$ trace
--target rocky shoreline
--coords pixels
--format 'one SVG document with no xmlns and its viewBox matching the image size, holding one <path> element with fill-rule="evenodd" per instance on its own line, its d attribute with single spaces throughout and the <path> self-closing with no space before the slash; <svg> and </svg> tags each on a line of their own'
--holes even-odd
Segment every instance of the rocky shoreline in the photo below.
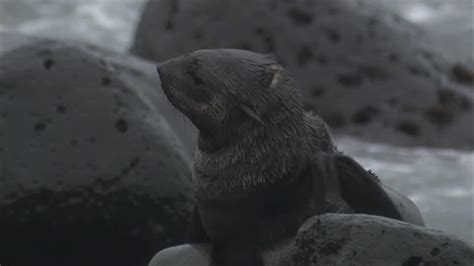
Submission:
<svg viewBox="0 0 474 266">
<path fill-rule="evenodd" d="M 131 53 L 157 62 L 199 49 L 214 48 L 240 48 L 262 53 L 273 53 L 291 74 L 305 98 L 307 108 L 322 116 L 336 134 L 348 135 L 373 142 L 380 142 L 406 146 L 424 146 L 473 150 L 474 146 L 474 108 L 474 70 L 458 62 L 451 62 L 431 48 L 421 29 L 370 1 L 264 1 L 232 1 L 208 0 L 187 4 L 181 1 L 149 1 L 137 28 Z"/>
<path fill-rule="evenodd" d="M 24 36 L 14 32 L 0 31 L 0 206 L 1 264 L 10 265 L 40 264 L 45 265 L 144 265 L 159 250 L 184 243 L 184 233 L 192 199 L 190 169 L 196 131 L 163 97 L 154 62 L 196 49 L 212 47 L 242 48 L 274 53 L 291 72 L 305 97 L 307 108 L 322 116 L 336 134 L 353 136 L 365 140 L 408 146 L 444 147 L 469 150 L 474 149 L 473 119 L 474 71 L 465 65 L 447 60 L 429 49 L 418 29 L 390 13 L 373 8 L 364 1 L 320 1 L 313 4 L 259 1 L 223 3 L 217 0 L 203 0 L 187 6 L 181 1 L 150 1 L 138 26 L 133 53 L 148 59 L 112 52 L 86 44 Z M 304 260 L 317 257 L 318 263 L 343 260 L 353 251 L 345 248 L 362 239 L 368 243 L 355 252 L 360 255 L 372 250 L 380 235 L 370 234 L 366 222 L 379 226 L 394 236 L 391 245 L 403 245 L 403 256 L 392 256 L 394 263 L 448 263 L 472 261 L 473 247 L 443 233 L 373 217 L 328 215 L 311 219 L 309 225 L 320 220 L 342 231 L 355 226 L 360 235 L 349 241 L 313 237 L 312 232 L 320 232 L 310 226 L 302 227 L 296 242 Z M 336 241 L 341 247 L 334 255 L 317 252 L 318 241 Z M 354 259 L 357 266 L 370 263 L 369 253 Z M 414 233 L 397 238 L 401 231 Z M 337 237 L 337 231 L 326 236 Z"/>
<path fill-rule="evenodd" d="M 437 230 L 429 229 L 382 217 L 359 214 L 326 214 L 311 218 L 301 227 L 292 245 L 291 265 L 302 266 L 351 265 L 355 266 L 378 265 L 410 266 L 421 265 L 471 265 L 474 260 L 474 251 L 473 247 L 454 237 Z M 210 245 L 203 243 L 187 244 L 166 249 L 157 253 L 148 266 L 183 266 L 187 265 L 204 266 L 209 264 Z"/>
</svg>

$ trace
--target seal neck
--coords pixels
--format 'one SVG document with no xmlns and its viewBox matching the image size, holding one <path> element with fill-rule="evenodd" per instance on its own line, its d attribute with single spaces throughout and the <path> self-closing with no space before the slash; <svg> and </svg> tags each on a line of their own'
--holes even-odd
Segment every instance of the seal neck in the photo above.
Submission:
<svg viewBox="0 0 474 266">
<path fill-rule="evenodd" d="M 201 124 L 197 126 L 199 130 L 198 141 L 198 149 L 203 152 L 210 153 L 217 152 L 221 150 L 232 150 L 236 145 L 240 149 L 247 144 L 256 144 L 261 143 L 282 142 L 277 138 L 283 138 L 288 139 L 289 135 L 284 134 L 294 134 L 293 138 L 299 138 L 301 134 L 306 134 L 305 115 L 304 109 L 299 107 L 303 104 L 293 97 L 289 97 L 288 101 L 294 102 L 288 106 L 283 104 L 267 104 L 267 108 L 259 110 L 258 119 L 249 119 L 249 117 L 241 112 L 230 112 L 228 117 L 222 120 L 219 125 L 214 124 L 213 127 L 205 127 Z"/>
<path fill-rule="evenodd" d="M 199 129 L 198 142 L 197 141 L 198 148 L 201 152 L 210 153 L 219 152 L 223 150 L 229 149 L 233 146 L 246 141 L 251 136 L 255 137 L 264 133 L 262 132 L 268 129 L 252 120 L 242 118 L 237 115 L 232 115 L 222 122 L 222 124 L 211 129 L 202 130 L 198 128 Z"/>
<path fill-rule="evenodd" d="M 289 120 L 282 116 L 273 117 L 272 122 L 258 128 L 255 124 L 243 124 L 235 133 L 238 137 L 219 143 L 212 139 L 211 146 L 205 146 L 209 143 L 204 135 L 199 135 L 199 148 L 197 152 L 194 165 L 196 182 L 205 187 L 211 186 L 218 190 L 238 190 L 256 186 L 272 184 L 293 175 L 294 171 L 303 163 L 308 160 L 314 147 L 310 140 L 310 129 L 303 116 L 298 116 Z"/>
<path fill-rule="evenodd" d="M 224 147 L 226 147 L 229 142 L 224 136 L 216 134 L 217 135 L 212 135 L 200 132 L 198 136 L 197 145 L 198 145 L 198 149 L 203 152 L 210 153 L 216 152 L 218 151 Z"/>
</svg>

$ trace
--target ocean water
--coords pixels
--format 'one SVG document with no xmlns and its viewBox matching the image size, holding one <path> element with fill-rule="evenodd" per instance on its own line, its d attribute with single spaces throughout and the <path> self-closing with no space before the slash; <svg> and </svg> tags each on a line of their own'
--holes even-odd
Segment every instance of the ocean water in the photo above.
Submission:
<svg viewBox="0 0 474 266">
<path fill-rule="evenodd" d="M 474 177 L 474 152 L 444 149 L 396 147 L 386 145 L 362 142 L 351 138 L 336 139 L 339 148 L 346 154 L 354 157 L 361 165 L 376 172 L 384 183 L 407 196 L 417 204 L 428 227 L 440 229 L 458 236 L 467 241 L 473 243 L 474 229 L 474 205 L 473 201 L 474 189 L 473 185 Z"/>
<path fill-rule="evenodd" d="M 474 152 L 440 149 L 395 147 L 379 144 L 363 142 L 349 138 L 338 138 L 337 142 L 340 149 L 357 160 L 366 167 L 375 171 L 386 184 L 410 197 L 419 207 L 428 227 L 437 228 L 458 236 L 473 244 L 474 228 L 473 186 L 474 176 Z M 134 28 L 139 19 L 145 0 L 0 0 L 0 29 L 16 30 L 23 33 L 54 38 L 85 41 L 120 52 L 125 52 L 131 43 Z M 474 25 L 472 16 L 474 0 L 377 0 L 383 5 L 398 12 L 404 17 L 425 29 L 435 48 L 449 57 L 466 62 L 472 62 L 473 32 Z"/>
</svg>

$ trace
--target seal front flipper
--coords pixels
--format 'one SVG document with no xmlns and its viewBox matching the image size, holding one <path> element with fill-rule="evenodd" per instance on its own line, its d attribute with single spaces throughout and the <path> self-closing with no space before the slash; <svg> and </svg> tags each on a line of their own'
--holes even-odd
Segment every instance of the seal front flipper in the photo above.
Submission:
<svg viewBox="0 0 474 266">
<path fill-rule="evenodd" d="M 356 213 L 361 213 L 382 216 L 398 220 L 402 220 L 402 216 L 389 196 L 382 187 L 376 177 L 367 171 L 353 159 L 347 156 L 341 155 L 336 155 L 333 157 L 340 184 L 341 193 L 343 198 Z"/>
<path fill-rule="evenodd" d="M 385 191 L 389 196 L 394 204 L 401 215 L 403 221 L 406 222 L 421 226 L 425 226 L 424 221 L 420 212 L 418 208 L 410 199 L 394 190 L 387 186 L 381 184 L 381 185 Z"/>
<path fill-rule="evenodd" d="M 196 243 L 209 242 L 210 240 L 208 235 L 204 228 L 198 208 L 196 204 L 195 204 L 193 208 L 192 214 L 188 225 L 186 236 L 186 242 L 189 243 Z"/>
</svg>

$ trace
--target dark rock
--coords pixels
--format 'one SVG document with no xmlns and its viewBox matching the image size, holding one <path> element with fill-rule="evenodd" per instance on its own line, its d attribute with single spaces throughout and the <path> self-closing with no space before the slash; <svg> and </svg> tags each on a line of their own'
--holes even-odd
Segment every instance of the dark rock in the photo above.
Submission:
<svg viewBox="0 0 474 266">
<path fill-rule="evenodd" d="M 462 83 L 468 85 L 474 86 L 474 70 L 464 65 L 458 64 L 457 64 L 452 67 L 452 74 L 454 78 L 457 82 Z"/>
<path fill-rule="evenodd" d="M 410 121 L 400 121 L 396 126 L 396 130 L 408 136 L 414 137 L 418 137 L 420 134 L 420 130 L 419 126 L 415 123 Z"/>
<path fill-rule="evenodd" d="M 0 264 L 5 265 L 69 265 L 145 265 L 157 250 L 183 242 L 185 226 L 191 204 L 190 137 L 193 131 L 182 121 L 176 122 L 177 114 L 162 95 L 154 65 L 131 57 L 106 52 L 90 46 L 29 38 L 0 32 L 0 41 L 5 44 L 13 36 L 13 41 L 22 40 L 4 49 L 0 57 L 0 178 Z"/>
<path fill-rule="evenodd" d="M 295 266 L 328 265 L 402 265 L 406 266 L 417 265 L 452 265 L 458 263 L 458 265 L 472 265 L 474 261 L 474 248 L 466 243 L 440 231 L 425 228 L 382 217 L 358 214 L 325 214 L 327 215 L 316 216 L 310 219 L 301 227 L 295 240 L 295 250 L 293 256 Z"/>
<path fill-rule="evenodd" d="M 366 106 L 355 113 L 352 119 L 354 123 L 366 124 L 370 122 L 378 115 L 379 111 L 377 108 L 370 106 Z"/>
<path fill-rule="evenodd" d="M 148 2 L 136 32 L 132 52 L 143 57 L 160 61 L 202 48 L 243 48 L 265 53 L 273 52 L 290 72 L 304 96 L 307 107 L 323 117 L 333 128 L 335 133 L 357 136 L 363 139 L 410 146 L 417 145 L 474 149 L 474 111 L 470 108 L 458 108 L 449 103 L 439 107 L 438 91 L 448 88 L 462 100 L 464 106 L 472 106 L 474 98 L 472 91 L 473 71 L 466 66 L 450 62 L 429 48 L 421 31 L 415 26 L 368 0 L 351 1 L 337 0 L 306 1 L 268 0 L 206 0 L 189 2 L 183 1 L 154 0 Z M 376 112 L 364 111 L 370 105 Z M 167 27 L 170 20 L 173 27 Z"/>
</svg>

